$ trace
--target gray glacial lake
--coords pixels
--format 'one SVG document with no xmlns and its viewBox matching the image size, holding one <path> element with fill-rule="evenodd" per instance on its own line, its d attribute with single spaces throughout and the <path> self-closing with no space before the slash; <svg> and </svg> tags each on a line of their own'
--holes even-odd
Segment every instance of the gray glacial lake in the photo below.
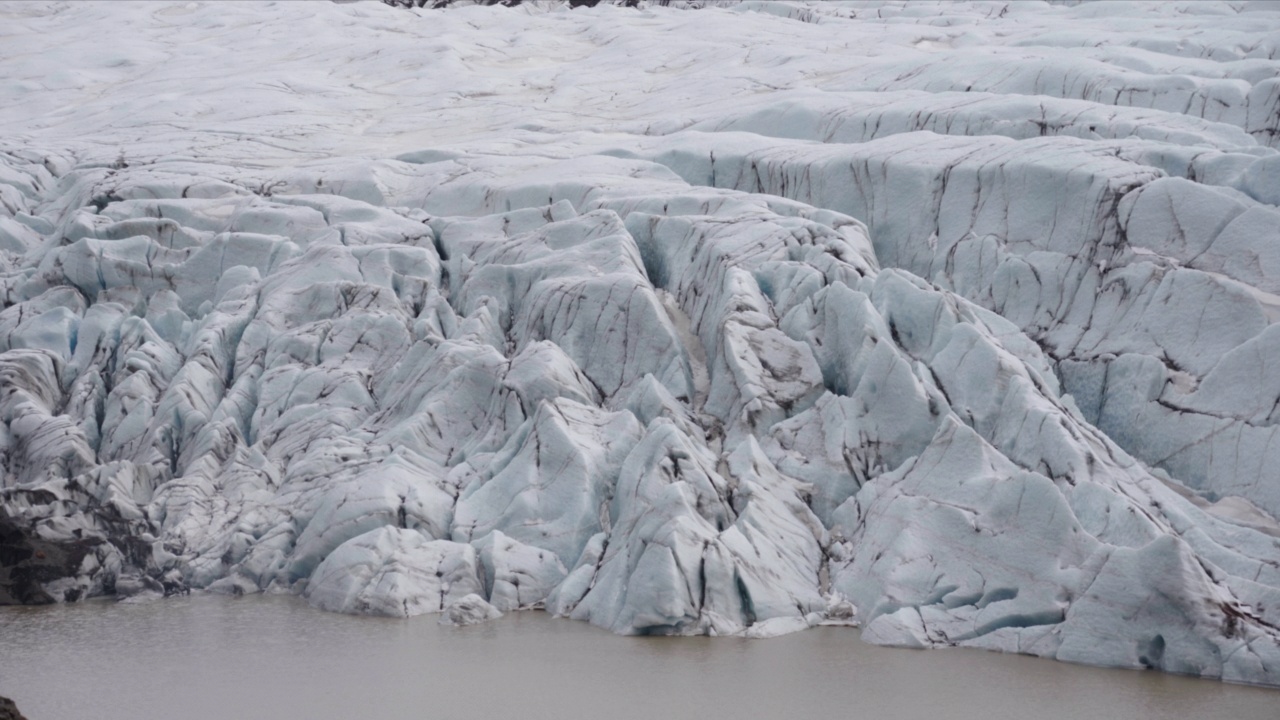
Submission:
<svg viewBox="0 0 1280 720">
<path fill-rule="evenodd" d="M 467 628 L 439 627 L 435 615 L 406 620 L 353 617 L 315 611 L 296 598 L 196 596 L 136 605 L 95 602 L 39 608 L 0 608 L 0 695 L 12 696 L 30 720 L 270 719 L 519 718 L 523 720 L 594 718 L 825 718 L 1080 719 L 1203 718 L 1243 720 L 1280 717 L 1280 692 L 1147 672 L 1100 669 L 972 650 L 901 651 L 862 644 L 855 630 L 825 627 L 770 640 L 618 637 L 583 623 L 554 619 L 540 612 L 513 613 L 489 624 Z"/>
</svg>

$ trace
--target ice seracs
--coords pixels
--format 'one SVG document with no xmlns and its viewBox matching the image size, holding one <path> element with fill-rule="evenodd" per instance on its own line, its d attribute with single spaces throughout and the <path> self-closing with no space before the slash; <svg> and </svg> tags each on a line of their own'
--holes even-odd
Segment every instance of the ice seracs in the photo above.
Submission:
<svg viewBox="0 0 1280 720">
<path fill-rule="evenodd" d="M 384 526 L 353 538 L 339 546 L 317 566 L 308 583 L 305 594 L 311 604 L 325 610 L 406 617 L 429 612 L 439 612 L 481 589 L 478 578 L 476 551 L 470 546 L 443 540 L 430 540 L 419 532 Z"/>
<path fill-rule="evenodd" d="M 0 543 L 0 600 L 30 602 L 112 594 L 138 601 L 189 590 L 298 593 L 323 610 L 405 617 L 431 612 L 460 627 L 533 607 L 626 634 L 775 636 L 821 624 L 860 625 L 869 641 L 922 647 L 958 645 L 1252 682 L 1280 684 L 1280 486 L 1270 474 L 1280 384 L 1271 360 L 1280 310 L 1277 145 L 1280 15 L 1262 4 L 748 3 L 694 10 L 536 3 L 430 11 L 361 3 L 310 6 L 176 5 L 181 22 L 150 4 L 0 5 L 8 44 L 0 152 Z M 84 27 L 119 28 L 120 58 L 90 53 Z M 55 38 L 93 69 L 54 73 L 63 57 L 31 38 Z M 243 47 L 230 56 L 209 38 L 250 25 Z M 38 103 L 17 101 L 42 81 Z"/>
</svg>

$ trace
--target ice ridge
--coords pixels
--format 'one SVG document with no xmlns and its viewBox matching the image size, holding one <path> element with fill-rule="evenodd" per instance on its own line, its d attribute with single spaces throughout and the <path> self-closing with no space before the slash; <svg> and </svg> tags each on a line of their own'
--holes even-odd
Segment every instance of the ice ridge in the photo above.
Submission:
<svg viewBox="0 0 1280 720">
<path fill-rule="evenodd" d="M 975 3 L 745 2 L 685 12 L 662 3 L 524 3 L 517 7 L 393 7 L 380 3 L 281 5 L 36 3 L 0 5 L 7 98 L 0 114 L 0 602 L 71 601 L 100 594 L 141 599 L 186 591 L 296 593 L 323 610 L 399 616 L 434 613 L 459 626 L 534 607 L 626 634 L 774 636 L 820 624 L 860 624 L 868 641 L 922 647 L 955 645 L 1280 685 L 1280 457 L 1276 319 L 1280 319 L 1280 12 L 1246 3 Z M 97 58 L 84 28 L 107 24 L 127 40 L 113 57 Z M 231 53 L 216 37 L 250 25 L 261 30 Z"/>
</svg>

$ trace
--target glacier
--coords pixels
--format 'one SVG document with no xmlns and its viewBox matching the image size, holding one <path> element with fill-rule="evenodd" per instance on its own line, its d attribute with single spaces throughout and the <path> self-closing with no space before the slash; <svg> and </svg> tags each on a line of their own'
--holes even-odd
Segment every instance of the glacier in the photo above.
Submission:
<svg viewBox="0 0 1280 720">
<path fill-rule="evenodd" d="M 769 2 L 457 3 L 59 2 L 0 3 L 0 604 L 60 602 L 110 594 L 132 602 L 189 591 L 299 594 L 322 610 L 405 617 L 430 612 L 461 626 L 536 607 L 624 634 L 774 636 L 822 624 L 861 625 L 865 641 L 911 647 L 960 646 L 1280 685 L 1280 320 L 1280 4 L 1261 2 Z"/>
</svg>

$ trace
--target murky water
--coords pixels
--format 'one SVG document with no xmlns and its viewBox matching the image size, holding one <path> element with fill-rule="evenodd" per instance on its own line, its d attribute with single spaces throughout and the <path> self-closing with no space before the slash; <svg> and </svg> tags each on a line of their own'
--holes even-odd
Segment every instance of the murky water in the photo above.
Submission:
<svg viewBox="0 0 1280 720">
<path fill-rule="evenodd" d="M 295 598 L 197 596 L 138 605 L 95 603 L 37 608 L 0 608 L 0 695 L 12 696 L 30 720 L 269 719 L 519 718 L 523 720 L 591 718 L 821 718 L 1080 719 L 1205 718 L 1243 720 L 1280 718 L 1280 692 L 1146 672 L 1096 669 L 1036 659 L 965 650 L 909 651 L 866 646 L 855 631 L 826 627 L 771 640 L 617 637 L 582 623 L 553 619 L 540 612 L 515 613 L 489 624 L 467 628 L 440 627 L 434 616 L 397 620 L 352 617 L 314 611 Z"/>
</svg>

